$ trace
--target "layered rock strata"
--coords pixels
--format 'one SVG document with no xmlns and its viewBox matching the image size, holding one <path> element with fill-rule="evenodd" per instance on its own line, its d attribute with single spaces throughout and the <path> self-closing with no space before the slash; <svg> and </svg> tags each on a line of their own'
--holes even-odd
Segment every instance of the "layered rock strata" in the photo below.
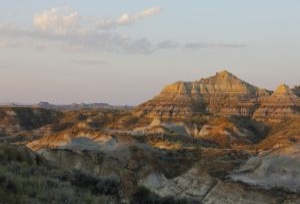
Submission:
<svg viewBox="0 0 300 204">
<path fill-rule="evenodd" d="M 300 98 L 292 92 L 288 86 L 284 84 L 281 84 L 277 89 L 271 96 L 264 99 L 261 103 L 258 109 L 254 112 L 253 117 L 260 120 L 265 120 L 273 122 L 279 121 L 285 118 L 293 118 L 299 116 L 299 111 L 300 105 L 299 101 Z"/>
<path fill-rule="evenodd" d="M 143 116 L 151 118 L 172 119 L 180 119 L 189 118 L 201 114 L 226 115 L 238 115 L 257 118 L 265 120 L 269 118 L 280 119 L 286 116 L 296 116 L 299 114 L 300 98 L 291 91 L 288 86 L 284 85 L 280 86 L 274 93 L 254 86 L 238 78 L 227 71 L 222 71 L 211 77 L 193 82 L 184 82 L 180 81 L 166 86 L 159 95 L 135 108 L 134 113 L 139 117 Z"/>
</svg>

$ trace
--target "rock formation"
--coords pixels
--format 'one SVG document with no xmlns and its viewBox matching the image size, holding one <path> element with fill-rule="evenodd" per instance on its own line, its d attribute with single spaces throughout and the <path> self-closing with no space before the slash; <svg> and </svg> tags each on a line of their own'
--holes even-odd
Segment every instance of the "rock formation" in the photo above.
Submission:
<svg viewBox="0 0 300 204">
<path fill-rule="evenodd" d="M 28 131 L 36 129 L 48 124 L 52 123 L 56 121 L 60 115 L 57 111 L 48 110 L 40 108 L 18 107 L 0 107 L 0 134 L 7 136 L 8 135 L 19 133 L 23 131 Z"/>
<path fill-rule="evenodd" d="M 253 117 L 257 119 L 271 121 L 279 121 L 285 118 L 292 118 L 298 115 L 299 115 L 299 97 L 293 93 L 287 85 L 283 84 L 277 88 L 277 89 L 271 96 L 264 99 L 258 109 L 254 112 Z"/>
<path fill-rule="evenodd" d="M 144 180 L 139 183 L 142 185 L 161 196 L 162 197 L 170 197 L 185 198 L 191 200 L 190 204 L 191 203 L 203 203 L 207 204 L 222 203 L 232 204 L 237 203 L 241 204 L 268 203 L 272 204 L 278 203 L 279 199 L 274 196 L 267 195 L 262 193 L 257 190 L 250 189 L 238 184 L 226 183 L 212 177 L 208 174 L 204 173 L 200 173 L 194 168 L 183 174 L 171 180 L 167 179 L 162 175 L 150 175 Z"/>
<path fill-rule="evenodd" d="M 193 82 L 184 82 L 180 81 L 166 86 L 159 95 L 135 108 L 134 113 L 139 116 L 143 116 L 152 118 L 173 119 L 178 119 L 189 118 L 196 115 L 202 114 L 225 115 L 241 115 L 265 120 L 270 117 L 277 120 L 281 119 L 285 116 L 296 116 L 299 112 L 299 97 L 292 92 L 286 85 L 280 86 L 271 96 L 271 92 L 264 89 L 261 89 L 243 81 L 227 71 L 222 71 L 211 77 Z"/>
<path fill-rule="evenodd" d="M 268 92 L 259 89 L 239 79 L 227 71 L 223 71 L 212 77 L 193 82 L 179 82 L 166 86 L 158 96 L 136 108 L 135 112 L 140 115 L 146 115 L 151 117 L 172 118 L 185 118 L 197 114 L 206 114 L 210 113 L 219 114 L 217 113 L 227 114 L 250 115 L 257 104 L 256 100 L 258 96 L 267 96 Z"/>
<path fill-rule="evenodd" d="M 300 177 L 299 173 L 300 165 L 300 160 L 299 156 L 300 152 L 300 143 L 281 148 L 277 150 L 269 152 L 265 152 L 258 156 L 250 158 L 247 163 L 240 168 L 232 177 L 235 180 L 241 181 L 248 184 L 257 186 L 261 186 L 268 189 L 275 188 L 282 188 L 288 190 L 292 192 L 300 192 Z"/>
</svg>

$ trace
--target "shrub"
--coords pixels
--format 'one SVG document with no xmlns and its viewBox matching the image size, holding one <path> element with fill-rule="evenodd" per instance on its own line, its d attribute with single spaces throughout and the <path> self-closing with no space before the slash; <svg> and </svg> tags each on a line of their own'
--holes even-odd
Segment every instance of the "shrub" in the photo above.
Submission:
<svg viewBox="0 0 300 204">
<path fill-rule="evenodd" d="M 118 203 L 119 193 L 121 186 L 120 180 L 114 177 L 104 178 L 100 178 L 77 171 L 71 171 L 63 170 L 57 167 L 49 166 L 42 163 L 38 165 L 33 163 L 28 163 L 16 154 L 16 149 L 13 145 L 11 148 L 0 146 L 0 156 L 5 159 L 0 161 L 0 203 L 26 203 L 30 204 L 41 203 L 103 203 Z M 15 152 L 11 155 L 7 154 L 2 154 L 3 152 L 7 153 L 13 150 L 13 147 L 15 148 Z"/>
</svg>

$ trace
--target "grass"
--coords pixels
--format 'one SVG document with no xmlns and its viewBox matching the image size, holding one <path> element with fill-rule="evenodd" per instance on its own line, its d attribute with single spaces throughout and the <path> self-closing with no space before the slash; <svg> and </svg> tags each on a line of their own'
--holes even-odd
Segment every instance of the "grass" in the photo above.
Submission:
<svg viewBox="0 0 300 204">
<path fill-rule="evenodd" d="M 33 155 L 25 155 L 23 150 L 17 149 L 20 147 L 12 146 L 6 146 L 2 145 L 0 148 L 0 203 L 82 203 L 118 203 L 120 197 L 119 195 L 121 188 L 120 181 L 114 178 L 99 178 L 88 174 L 73 170 L 66 170 L 56 167 L 47 165 L 45 161 L 38 164 L 37 161 Z"/>
<path fill-rule="evenodd" d="M 32 152 L 26 147 L 11 145 L 0 145 L 0 203 L 6 204 L 7 203 L 11 204 L 26 203 L 30 204 L 41 203 L 59 204 L 96 203 L 118 204 L 124 198 L 134 204 L 155 203 L 161 204 L 168 203 L 186 203 L 187 201 L 169 197 L 163 198 L 144 189 L 141 189 L 135 186 L 132 194 L 126 195 L 124 181 L 117 176 L 100 177 L 89 173 L 76 170 L 70 170 L 51 165 L 42 157 Z M 192 152 L 173 152 L 174 155 L 166 155 L 165 157 L 173 158 L 174 161 L 178 161 L 178 164 L 173 164 L 170 168 L 178 170 L 180 166 L 187 168 L 189 163 L 186 158 L 193 158 Z M 136 152 L 143 160 L 146 156 L 141 155 L 141 152 Z M 165 161 L 159 165 L 166 166 Z M 138 151 L 138 149 L 134 149 L 131 151 Z M 164 159 L 160 158 L 161 162 Z"/>
</svg>

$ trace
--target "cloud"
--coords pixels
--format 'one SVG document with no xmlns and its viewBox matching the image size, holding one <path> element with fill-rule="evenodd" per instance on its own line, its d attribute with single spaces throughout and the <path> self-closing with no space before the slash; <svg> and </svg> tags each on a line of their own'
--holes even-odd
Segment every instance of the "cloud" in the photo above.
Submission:
<svg viewBox="0 0 300 204">
<path fill-rule="evenodd" d="M 65 34 L 69 31 L 73 29 L 77 26 L 79 19 L 79 13 L 71 8 L 51 8 L 53 9 L 43 11 L 43 12 L 39 13 L 34 16 L 33 21 L 34 26 L 42 31 L 52 32 L 56 34 Z"/>
<path fill-rule="evenodd" d="M 21 45 L 26 46 L 32 46 L 39 49 L 43 49 L 51 47 L 58 47 L 66 51 L 76 51 L 111 52 L 133 54 L 138 54 L 136 53 L 145 54 L 150 53 L 155 50 L 155 45 L 145 38 L 134 39 L 130 37 L 126 37 L 122 35 L 114 33 L 106 32 L 99 32 L 93 31 L 82 34 L 77 32 L 69 32 L 63 35 L 55 33 L 23 28 L 11 25 L 0 25 L 0 38 L 4 38 L 8 40 L 17 42 Z"/>
<path fill-rule="evenodd" d="M 134 22 L 142 19 L 146 17 L 154 15 L 160 12 L 161 10 L 161 8 L 159 7 L 153 7 L 139 12 L 136 14 L 130 16 L 130 15 L 126 13 L 124 14 L 119 18 L 118 18 L 116 22 L 119 24 L 125 24 L 125 25 L 134 23 Z"/>
<path fill-rule="evenodd" d="M 171 40 L 166 40 L 156 43 L 152 42 L 146 38 L 139 38 L 135 39 L 130 37 L 111 32 L 99 32 L 94 30 L 85 33 L 73 32 L 68 32 L 64 35 L 51 32 L 44 32 L 44 31 L 26 28 L 10 25 L 0 25 L 0 40 L 5 39 L 5 41 L 1 41 L 6 47 L 10 45 L 15 47 L 26 46 L 33 46 L 38 49 L 41 50 L 52 48 L 59 48 L 65 51 L 74 51 L 97 52 L 110 52 L 132 54 L 150 54 L 159 50 L 184 49 L 188 49 L 192 50 L 214 48 L 243 48 L 247 45 L 239 44 L 211 43 L 201 43 L 197 42 L 180 44 Z"/>
<path fill-rule="evenodd" d="M 123 26 L 127 25 L 127 26 L 132 24 L 147 17 L 154 15 L 160 12 L 162 8 L 158 7 L 151 7 L 153 8 L 146 9 L 135 14 L 129 15 L 131 14 L 125 13 L 121 15 L 121 16 L 116 19 L 98 19 L 95 24 L 97 29 L 110 29 L 115 28 L 119 26 Z"/>
<path fill-rule="evenodd" d="M 65 7 L 63 8 L 52 8 L 48 10 L 45 10 L 34 15 L 33 22 L 34 26 L 38 29 L 45 32 L 51 32 L 57 34 L 65 35 L 69 32 L 83 32 L 89 29 L 103 30 L 107 30 L 119 27 L 120 26 L 127 26 L 133 24 L 138 21 L 150 16 L 157 14 L 161 11 L 161 7 L 154 7 L 143 10 L 134 14 L 125 13 L 121 15 L 115 19 L 103 18 L 99 18 L 93 19 L 86 17 L 81 17 L 77 11 L 72 8 Z"/>
<path fill-rule="evenodd" d="M 157 49 L 174 49 L 179 47 L 178 43 L 175 42 L 171 40 L 165 40 L 157 44 Z"/>
<path fill-rule="evenodd" d="M 41 50 L 53 49 L 57 48 L 67 52 L 73 51 L 96 52 L 110 52 L 132 54 L 150 54 L 159 50 L 184 49 L 189 49 L 191 50 L 207 48 L 242 48 L 246 45 L 238 44 L 212 43 L 201 43 L 197 42 L 187 43 L 180 43 L 170 40 L 165 40 L 155 43 L 144 37 L 138 38 L 133 38 L 123 35 L 117 33 L 116 28 L 120 26 L 130 25 L 142 19 L 156 14 L 161 11 L 161 7 L 153 7 L 130 15 L 126 13 L 113 20 L 104 18 L 94 20 L 81 16 L 78 12 L 71 8 L 54 8 L 40 12 L 33 17 L 33 27 L 21 27 L 17 25 L 9 24 L 0 24 L 0 48 L 15 47 L 29 47 Z"/>
<path fill-rule="evenodd" d="M 184 48 L 189 49 L 195 49 L 212 48 L 242 48 L 247 46 L 243 44 L 234 44 L 218 43 L 186 43 L 184 46 Z"/>
<path fill-rule="evenodd" d="M 210 43 L 201 43 L 197 42 L 180 44 L 171 40 L 166 40 L 156 43 L 152 42 L 146 38 L 139 38 L 135 39 L 130 37 L 111 32 L 100 32 L 93 30 L 84 33 L 76 32 L 68 32 L 63 35 L 51 32 L 46 32 L 39 30 L 27 28 L 24 28 L 12 25 L 0 25 L 0 47 L 11 47 L 32 46 L 40 50 L 43 50 L 51 48 L 59 48 L 65 51 L 74 51 L 97 52 L 110 52 L 132 54 L 150 54 L 159 50 L 184 49 L 195 50 L 199 49 L 218 48 L 237 48 L 235 49 L 247 47 L 242 44 Z"/>
</svg>

